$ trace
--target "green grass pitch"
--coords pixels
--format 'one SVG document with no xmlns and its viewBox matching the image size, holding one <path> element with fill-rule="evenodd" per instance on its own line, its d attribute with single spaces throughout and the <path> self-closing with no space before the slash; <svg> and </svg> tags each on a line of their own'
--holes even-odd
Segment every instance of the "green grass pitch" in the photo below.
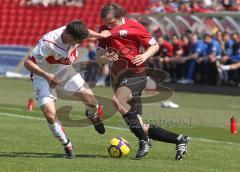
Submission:
<svg viewBox="0 0 240 172">
<path fill-rule="evenodd" d="M 160 121 L 164 128 L 180 133 L 187 134 L 193 138 L 189 148 L 189 155 L 182 161 L 175 161 L 175 145 L 167 144 L 154 141 L 153 146 L 146 158 L 136 161 L 134 158 L 137 148 L 137 140 L 128 130 L 124 129 L 124 123 L 118 113 L 104 123 L 107 127 L 105 135 L 98 135 L 92 127 L 83 128 L 75 127 L 69 127 L 65 129 L 67 133 L 74 145 L 77 156 L 75 160 L 68 160 L 63 158 L 63 151 L 62 147 L 50 133 L 41 113 L 39 109 L 35 108 L 33 112 L 28 112 L 26 109 L 28 97 L 34 97 L 30 80 L 21 80 L 0 78 L 0 171 L 14 171 L 18 172 L 23 171 L 97 171 L 104 171 L 108 172 L 113 171 L 135 171 L 139 172 L 144 171 L 170 171 L 198 172 L 240 171 L 239 154 L 240 156 L 240 135 L 231 135 L 229 130 L 230 126 L 230 118 L 234 115 L 240 122 L 240 97 L 234 96 L 225 96 L 206 94 L 195 94 L 175 92 L 173 100 L 180 105 L 180 108 L 175 110 L 169 109 L 164 109 L 159 106 L 159 102 L 151 104 L 144 105 L 144 118 L 148 120 Z M 117 136 L 121 136 L 129 141 L 132 148 L 129 157 L 122 159 L 114 159 L 109 156 L 107 150 L 110 139 Z M 58 100 L 57 106 L 70 105 L 74 107 L 74 117 L 79 118 L 83 117 L 84 108 L 81 103 Z M 111 97 L 112 93 L 111 88 L 94 88 L 94 94 Z M 184 122 L 184 126 L 167 125 L 169 123 Z"/>
</svg>

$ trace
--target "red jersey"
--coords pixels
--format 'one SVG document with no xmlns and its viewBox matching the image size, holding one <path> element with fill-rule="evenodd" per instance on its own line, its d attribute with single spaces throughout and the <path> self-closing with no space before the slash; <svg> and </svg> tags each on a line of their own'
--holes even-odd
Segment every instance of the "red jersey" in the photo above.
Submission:
<svg viewBox="0 0 240 172">
<path fill-rule="evenodd" d="M 172 57 L 174 53 L 173 51 L 173 47 L 172 44 L 164 40 L 163 44 L 160 46 L 159 53 L 161 57 Z"/>
<path fill-rule="evenodd" d="M 149 47 L 150 46 L 157 44 L 156 40 L 155 40 L 143 25 L 134 20 L 125 18 L 122 18 L 122 20 L 123 24 L 117 27 L 111 28 L 109 28 L 105 25 L 100 26 L 99 31 L 100 32 L 104 30 L 108 30 L 113 34 L 109 37 L 105 39 L 99 39 L 99 47 L 106 49 L 109 51 L 113 51 L 118 54 L 119 58 L 117 61 L 113 62 L 112 70 L 116 75 L 124 69 L 127 70 L 125 69 L 131 70 L 134 74 L 141 73 L 145 71 L 144 66 L 144 64 L 137 66 L 131 62 L 135 57 L 135 56 L 140 54 L 139 50 L 141 46 L 142 45 L 145 49 Z"/>
<path fill-rule="evenodd" d="M 182 46 L 183 50 L 183 56 L 188 56 L 189 54 L 190 44 L 183 44 L 183 48 Z"/>
<path fill-rule="evenodd" d="M 176 52 L 183 49 L 183 42 L 179 41 L 179 42 L 175 44 L 173 43 L 172 43 L 174 54 L 175 55 L 178 53 Z"/>
</svg>

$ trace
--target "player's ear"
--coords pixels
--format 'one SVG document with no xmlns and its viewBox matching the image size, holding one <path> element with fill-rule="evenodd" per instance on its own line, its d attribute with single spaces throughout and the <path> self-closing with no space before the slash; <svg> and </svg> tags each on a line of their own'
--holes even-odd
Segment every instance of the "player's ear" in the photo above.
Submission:
<svg viewBox="0 0 240 172">
<path fill-rule="evenodd" d="M 74 37 L 70 34 L 67 33 L 66 36 L 67 34 L 67 38 L 69 41 L 73 41 L 74 39 Z"/>
</svg>

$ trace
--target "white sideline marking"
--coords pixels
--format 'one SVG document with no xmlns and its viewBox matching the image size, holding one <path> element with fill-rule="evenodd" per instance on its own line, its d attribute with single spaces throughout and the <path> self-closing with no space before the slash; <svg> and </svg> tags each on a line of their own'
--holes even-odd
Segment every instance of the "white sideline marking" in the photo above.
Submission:
<svg viewBox="0 0 240 172">
<path fill-rule="evenodd" d="M 22 109 L 13 107 L 0 107 L 0 109 L 9 110 L 20 111 L 24 111 Z"/>
<path fill-rule="evenodd" d="M 229 142 L 225 141 L 220 141 L 208 139 L 202 138 L 193 138 L 191 139 L 196 140 L 204 142 L 212 143 L 225 144 L 232 145 L 236 145 L 240 146 L 240 143 Z"/>
<path fill-rule="evenodd" d="M 8 113 L 0 112 L 0 115 L 5 116 L 13 117 L 17 118 L 28 119 L 38 120 L 45 121 L 45 120 L 46 119 L 37 117 L 25 116 L 21 115 L 13 114 Z"/>
<path fill-rule="evenodd" d="M 25 116 L 21 115 L 13 114 L 8 113 L 0 112 L 0 116 L 5 116 L 18 118 L 27 119 L 37 120 L 42 121 L 46 121 L 44 120 L 46 119 L 37 117 Z M 221 144 L 236 145 L 240 146 L 240 143 L 229 142 L 225 141 L 220 141 L 208 139 L 202 138 L 193 138 L 191 139 L 200 141 L 204 142 L 213 143 Z M 109 126 L 105 126 L 105 128 L 107 128 L 117 130 L 128 131 L 128 129 L 124 128 Z"/>
</svg>

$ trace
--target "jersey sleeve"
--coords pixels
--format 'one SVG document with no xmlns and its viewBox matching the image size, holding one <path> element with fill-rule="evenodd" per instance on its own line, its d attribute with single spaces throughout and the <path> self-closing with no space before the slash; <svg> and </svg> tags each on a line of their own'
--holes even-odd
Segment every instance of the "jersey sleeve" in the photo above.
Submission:
<svg viewBox="0 0 240 172">
<path fill-rule="evenodd" d="M 217 45 L 216 44 L 212 44 L 211 51 L 210 49 L 211 52 L 209 53 L 216 53 L 218 48 L 217 49 Z"/>
<path fill-rule="evenodd" d="M 106 39 L 98 39 L 98 47 L 105 49 L 107 48 L 107 46 Z M 103 25 L 99 27 L 98 32 L 99 33 L 105 30 L 108 30 L 106 26 L 104 25 Z"/>
<path fill-rule="evenodd" d="M 34 48 L 30 54 L 30 56 L 34 59 L 36 63 L 43 63 L 46 58 L 51 54 L 52 50 L 48 43 L 47 43 L 42 40 L 41 39 L 35 48 Z"/>
<path fill-rule="evenodd" d="M 194 50 L 193 52 L 196 53 L 200 54 L 202 50 L 203 49 L 199 46 L 197 46 Z"/>
<path fill-rule="evenodd" d="M 157 41 L 155 39 L 147 30 L 143 25 L 137 22 L 136 21 L 136 26 L 137 32 L 136 30 L 137 36 L 137 38 L 139 41 L 144 47 L 144 48 L 148 48 L 149 46 L 156 45 L 157 43 Z"/>
<path fill-rule="evenodd" d="M 192 53 L 194 54 L 198 54 L 199 57 L 203 52 L 204 50 L 204 43 L 199 42 L 197 43 L 196 44 L 196 45 L 192 47 L 192 51 L 193 49 Z"/>
</svg>

